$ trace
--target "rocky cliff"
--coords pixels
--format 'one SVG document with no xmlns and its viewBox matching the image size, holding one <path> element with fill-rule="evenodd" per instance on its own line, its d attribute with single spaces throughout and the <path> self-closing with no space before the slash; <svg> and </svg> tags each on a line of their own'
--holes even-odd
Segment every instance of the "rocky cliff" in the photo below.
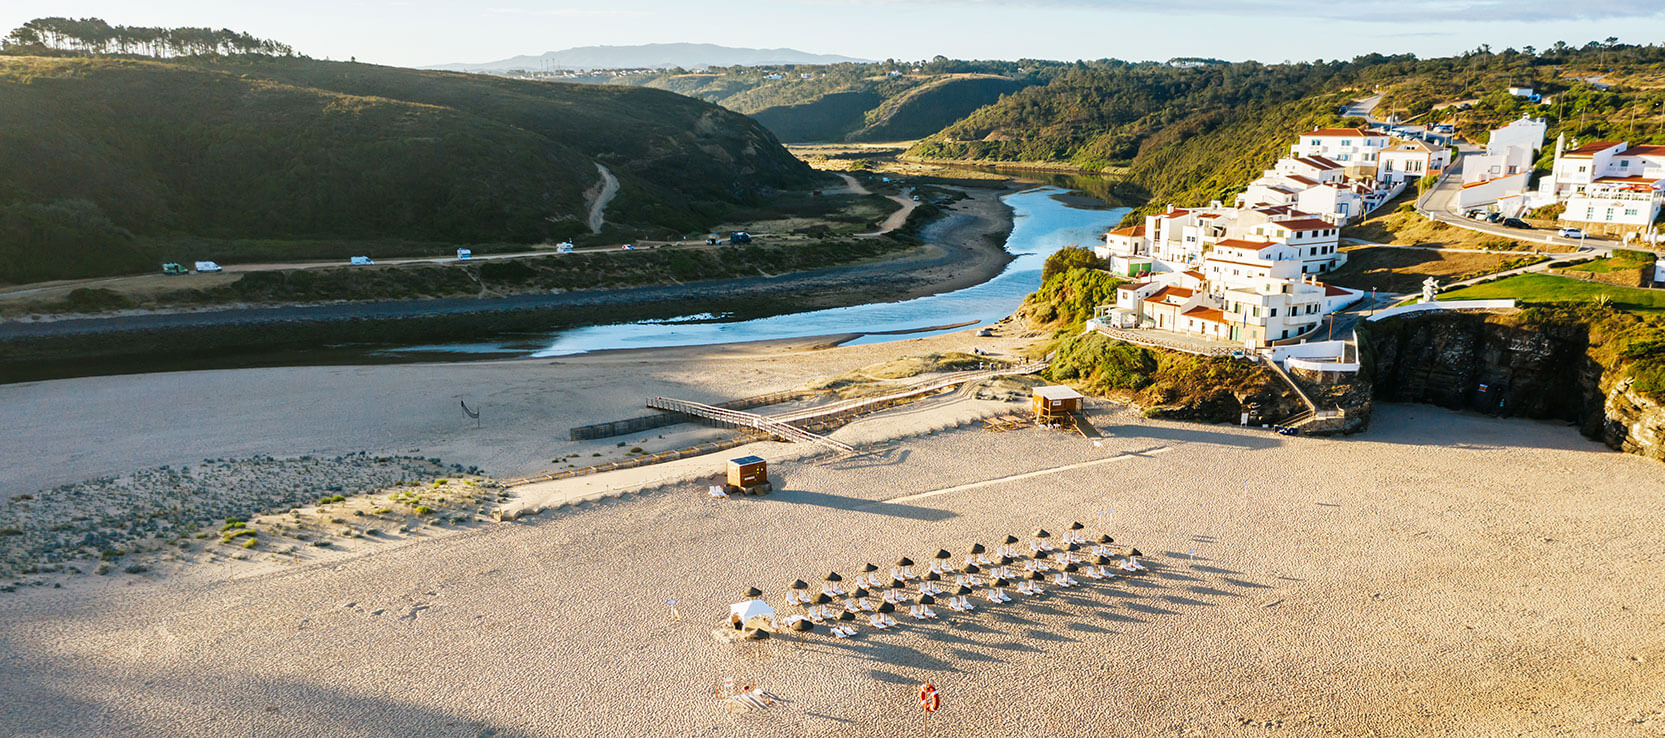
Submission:
<svg viewBox="0 0 1665 738">
<path fill-rule="evenodd" d="M 1578 426 L 1585 435 L 1600 440 L 1615 449 L 1665 461 L 1665 406 L 1636 390 L 1624 371 L 1606 366 L 1593 349 L 1589 328 L 1574 322 L 1527 323 L 1510 316 L 1443 313 L 1394 318 L 1359 328 L 1360 346 L 1366 378 L 1373 383 L 1376 400 L 1392 402 L 1423 402 L 1454 409 L 1467 409 L 1498 415 L 1565 420 Z"/>
</svg>

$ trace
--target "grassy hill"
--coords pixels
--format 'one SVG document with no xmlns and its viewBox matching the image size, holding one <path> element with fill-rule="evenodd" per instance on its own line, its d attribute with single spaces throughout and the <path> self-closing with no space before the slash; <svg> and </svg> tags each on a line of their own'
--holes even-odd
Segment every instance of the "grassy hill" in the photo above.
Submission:
<svg viewBox="0 0 1665 738">
<path fill-rule="evenodd" d="M 747 118 L 696 100 L 652 89 L 522 82 L 498 78 L 288 58 L 248 57 L 160 61 L 131 59 L 0 56 L 0 188 L 0 283 L 153 270 L 160 258 L 189 258 L 169 252 L 170 242 L 317 241 L 394 240 L 455 243 L 531 243 L 586 233 L 587 193 L 599 183 L 598 162 L 618 176 L 621 190 L 606 212 L 611 225 L 646 232 L 682 233 L 705 228 L 739 204 L 756 203 L 772 189 L 806 184 L 813 173 L 787 153 L 769 132 Z"/>
<path fill-rule="evenodd" d="M 786 142 L 859 142 L 909 140 L 929 135 L 1009 93 L 1043 82 L 1067 66 L 1056 62 L 963 61 L 940 59 L 918 64 L 884 63 L 731 68 L 702 73 L 669 72 L 609 78 L 610 83 L 665 89 L 711 102 L 754 117 Z"/>
<path fill-rule="evenodd" d="M 1397 113 L 1416 122 L 1451 120 L 1470 139 L 1483 140 L 1487 130 L 1524 114 L 1547 119 L 1554 135 L 1665 143 L 1665 48 L 1592 43 L 1578 49 L 1561 44 L 1549 50 L 1478 50 L 1453 57 L 1430 59 L 1372 54 L 1348 61 L 1270 65 L 1249 62 L 1177 68 L 1164 64 L 1104 60 L 1078 64 L 980 109 L 913 146 L 907 157 L 989 164 L 1012 163 L 1064 165 L 1090 171 L 1115 171 L 1146 190 L 1156 203 L 1201 204 L 1213 199 L 1226 199 L 1285 152 L 1301 129 L 1343 123 L 1336 113 L 1348 101 L 1378 90 L 1386 94 L 1377 117 Z M 1506 92 L 1512 84 L 1530 85 L 1548 96 L 1542 105 Z M 1440 106 L 1462 100 L 1474 101 L 1467 110 Z M 1539 166 L 1546 166 L 1554 147 L 1547 147 Z"/>
</svg>

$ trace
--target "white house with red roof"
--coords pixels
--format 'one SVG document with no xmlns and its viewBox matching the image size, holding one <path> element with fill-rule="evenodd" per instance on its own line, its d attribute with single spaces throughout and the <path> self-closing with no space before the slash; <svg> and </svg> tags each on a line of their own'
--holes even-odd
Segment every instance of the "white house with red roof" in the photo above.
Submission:
<svg viewBox="0 0 1665 738">
<path fill-rule="evenodd" d="M 1658 219 L 1665 196 L 1665 146 L 1649 145 L 1630 146 L 1627 142 L 1595 141 L 1567 150 L 1563 139 L 1558 139 L 1551 174 L 1539 180 L 1539 200 L 1563 200 L 1567 206 L 1559 219 L 1593 233 L 1614 234 L 1647 230 Z"/>
<path fill-rule="evenodd" d="M 1348 168 L 1375 171 L 1380 153 L 1390 145 L 1391 139 L 1387 134 L 1363 128 L 1335 128 L 1331 129 L 1317 129 L 1301 133 L 1297 143 L 1290 148 L 1291 157 L 1319 156 Z"/>
<path fill-rule="evenodd" d="M 1408 139 L 1393 144 L 1378 154 L 1377 180 L 1384 182 L 1398 182 L 1415 181 L 1427 175 L 1440 173 L 1450 162 L 1450 151 L 1445 147 L 1422 140 Z"/>
</svg>

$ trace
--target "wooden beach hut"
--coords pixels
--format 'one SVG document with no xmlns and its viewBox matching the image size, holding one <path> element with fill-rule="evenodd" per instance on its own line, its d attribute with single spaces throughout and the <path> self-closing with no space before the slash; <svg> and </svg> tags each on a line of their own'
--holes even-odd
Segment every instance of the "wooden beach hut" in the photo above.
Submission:
<svg viewBox="0 0 1665 738">
<path fill-rule="evenodd" d="M 727 471 L 727 486 L 730 493 L 735 492 L 760 495 L 772 492 L 772 483 L 768 480 L 766 462 L 763 458 L 753 455 L 728 460 Z"/>
<path fill-rule="evenodd" d="M 1037 421 L 1046 424 L 1065 422 L 1082 408 L 1083 395 L 1072 388 L 1059 385 L 1037 387 L 1033 389 L 1032 406 Z"/>
</svg>

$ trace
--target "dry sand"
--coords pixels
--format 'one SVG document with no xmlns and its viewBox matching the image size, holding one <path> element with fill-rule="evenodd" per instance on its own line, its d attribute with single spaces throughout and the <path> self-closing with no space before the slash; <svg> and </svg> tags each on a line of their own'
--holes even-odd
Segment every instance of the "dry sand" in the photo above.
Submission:
<svg viewBox="0 0 1665 738">
<path fill-rule="evenodd" d="M 1561 424 L 1497 420 L 1421 407 L 1381 407 L 1369 435 L 1345 439 L 1284 438 L 1259 431 L 1147 421 L 1127 412 L 1099 414 L 1102 445 L 1053 431 L 955 431 L 906 440 L 875 457 L 776 463 L 780 494 L 716 501 L 693 487 L 626 497 L 258 576 L 90 577 L 0 598 L 0 727 L 17 735 L 619 736 L 786 735 L 891 736 L 918 732 L 914 687 L 928 678 L 944 690 L 933 735 L 1661 735 L 1665 729 L 1665 535 L 1657 521 L 1662 470 L 1656 462 L 1609 452 Z M 820 635 L 733 645 L 712 638 L 711 627 L 745 586 L 761 586 L 778 605 L 786 582 L 911 556 L 1082 519 L 1095 534 L 1110 508 L 1114 535 L 1148 552 L 1151 574 L 1049 595 L 840 643 Z M 728 676 L 754 681 L 781 701 L 769 710 L 730 715 L 709 695 Z M 677 382 L 679 374 L 645 372 L 652 382 Z M 668 617 L 673 597 L 685 619 Z"/>
</svg>

